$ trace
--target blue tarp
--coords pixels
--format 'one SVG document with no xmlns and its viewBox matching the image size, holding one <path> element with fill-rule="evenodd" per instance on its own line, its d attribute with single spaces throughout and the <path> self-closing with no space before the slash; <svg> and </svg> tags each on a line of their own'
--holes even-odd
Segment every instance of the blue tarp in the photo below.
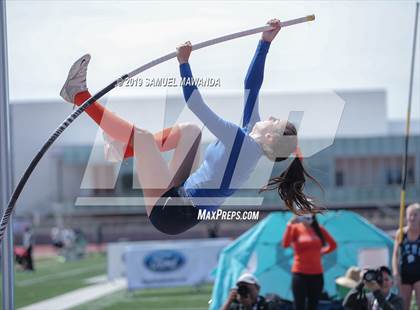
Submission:
<svg viewBox="0 0 420 310">
<path fill-rule="evenodd" d="M 217 310 L 222 306 L 228 295 L 230 289 L 235 286 L 236 279 L 247 269 L 253 271 L 261 283 L 261 294 L 275 293 L 284 298 L 292 300 L 291 283 L 291 268 L 293 260 L 293 250 L 281 248 L 281 243 L 286 224 L 292 215 L 287 212 L 277 212 L 270 215 L 242 235 L 222 251 L 217 268 L 210 309 Z M 330 212 L 317 216 L 320 223 L 327 229 L 337 242 L 338 246 L 337 250 L 323 257 L 324 276 L 325 284 L 324 288 L 330 296 L 336 295 L 335 279 L 345 273 L 348 267 L 357 265 L 358 251 L 363 248 L 381 248 L 388 247 L 391 259 L 393 242 L 386 234 L 355 213 L 347 211 Z"/>
</svg>

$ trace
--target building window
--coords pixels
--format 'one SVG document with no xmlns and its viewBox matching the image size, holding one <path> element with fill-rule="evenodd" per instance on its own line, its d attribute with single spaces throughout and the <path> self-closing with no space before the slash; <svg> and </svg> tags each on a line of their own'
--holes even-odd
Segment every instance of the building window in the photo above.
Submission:
<svg viewBox="0 0 420 310">
<path fill-rule="evenodd" d="M 411 183 L 413 184 L 415 183 L 415 179 L 414 168 L 413 166 L 409 166 L 407 170 L 407 183 Z"/>
<path fill-rule="evenodd" d="M 335 184 L 337 187 L 348 186 L 354 187 L 377 186 L 391 186 L 400 185 L 402 181 L 402 156 L 372 156 L 370 157 L 349 157 L 337 158 L 335 162 Z M 409 155 L 407 165 L 407 184 L 415 184 L 415 157 Z"/>
<path fill-rule="evenodd" d="M 335 183 L 336 187 L 342 187 L 344 184 L 344 175 L 342 171 L 337 171 L 335 177 Z"/>
<path fill-rule="evenodd" d="M 387 185 L 400 185 L 402 181 L 401 170 L 400 172 L 401 168 L 400 166 L 399 169 L 395 167 L 391 167 L 386 170 L 386 181 Z"/>
</svg>

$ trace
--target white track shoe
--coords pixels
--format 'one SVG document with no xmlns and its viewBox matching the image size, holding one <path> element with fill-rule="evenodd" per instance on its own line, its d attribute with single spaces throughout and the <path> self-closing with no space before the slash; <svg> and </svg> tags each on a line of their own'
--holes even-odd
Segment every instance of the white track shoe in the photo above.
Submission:
<svg viewBox="0 0 420 310">
<path fill-rule="evenodd" d="M 89 64 L 91 57 L 88 53 L 77 60 L 71 67 L 66 80 L 60 92 L 60 96 L 66 101 L 70 103 L 74 103 L 74 98 L 76 94 L 81 92 L 87 90 L 87 85 L 86 80 L 88 64 Z"/>
<path fill-rule="evenodd" d="M 88 53 L 77 60 L 71 67 L 66 80 L 60 92 L 60 96 L 66 101 L 70 103 L 74 103 L 74 99 L 75 95 L 83 91 L 87 90 L 87 84 L 86 80 L 88 64 L 89 64 L 91 57 Z M 103 133 L 104 143 L 105 159 L 111 162 L 119 162 L 124 160 L 124 152 L 126 145 L 121 142 L 114 139 L 110 136 L 104 132 Z"/>
</svg>

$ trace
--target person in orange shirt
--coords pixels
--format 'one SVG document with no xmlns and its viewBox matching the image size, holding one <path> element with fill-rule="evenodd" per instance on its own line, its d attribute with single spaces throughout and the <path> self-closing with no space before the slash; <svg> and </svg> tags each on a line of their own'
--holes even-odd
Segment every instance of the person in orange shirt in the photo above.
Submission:
<svg viewBox="0 0 420 310">
<path fill-rule="evenodd" d="M 292 288 L 294 299 L 294 308 L 297 310 L 315 310 L 322 292 L 324 283 L 323 276 L 323 268 L 321 262 L 321 256 L 335 250 L 337 246 L 335 241 L 325 228 L 320 225 L 317 220 L 315 215 L 304 215 L 302 216 L 294 216 L 288 223 L 283 239 L 283 247 L 292 247 L 294 251 L 294 260 L 292 268 Z"/>
</svg>

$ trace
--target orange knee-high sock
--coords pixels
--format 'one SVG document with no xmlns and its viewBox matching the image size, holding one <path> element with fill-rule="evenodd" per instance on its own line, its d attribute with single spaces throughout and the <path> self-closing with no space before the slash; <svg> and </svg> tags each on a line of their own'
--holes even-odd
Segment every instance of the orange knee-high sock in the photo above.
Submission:
<svg viewBox="0 0 420 310">
<path fill-rule="evenodd" d="M 127 145 L 124 155 L 124 158 L 128 158 L 134 155 L 133 145 L 132 145 L 134 130 L 134 125 L 117 116 L 96 101 L 88 107 L 85 111 L 109 136 Z M 178 125 L 173 127 L 167 128 L 155 134 L 154 135 L 156 143 L 160 151 L 167 151 L 173 149 L 177 146 L 180 136 L 180 130 Z M 84 91 L 75 95 L 74 103 L 79 106 L 92 96 L 88 91 Z"/>
</svg>

